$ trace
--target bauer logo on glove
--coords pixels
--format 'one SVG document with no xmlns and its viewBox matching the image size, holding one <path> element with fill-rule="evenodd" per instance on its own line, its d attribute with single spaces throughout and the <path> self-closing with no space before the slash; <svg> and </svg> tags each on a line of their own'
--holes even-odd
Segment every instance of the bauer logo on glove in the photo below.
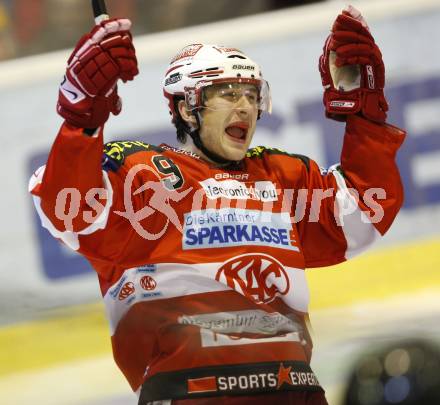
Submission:
<svg viewBox="0 0 440 405">
<path fill-rule="evenodd" d="M 343 122 L 348 114 L 359 114 L 370 120 L 381 123 L 385 122 L 388 106 L 383 91 L 385 80 L 385 71 L 381 53 L 370 32 L 368 26 L 358 10 L 350 6 L 336 18 L 332 30 L 325 43 L 319 62 L 319 67 L 323 85 L 325 90 L 323 100 L 327 117 Z"/>
</svg>

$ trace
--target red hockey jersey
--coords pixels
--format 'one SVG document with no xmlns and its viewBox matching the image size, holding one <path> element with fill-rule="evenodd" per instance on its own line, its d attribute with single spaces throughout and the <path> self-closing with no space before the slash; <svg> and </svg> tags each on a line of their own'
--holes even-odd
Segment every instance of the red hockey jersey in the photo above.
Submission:
<svg viewBox="0 0 440 405">
<path fill-rule="evenodd" d="M 85 136 L 82 130 L 63 125 L 54 143 L 46 166 L 39 169 L 31 179 L 30 188 L 43 225 L 56 237 L 86 257 L 97 272 L 109 320 L 114 358 L 134 390 L 147 400 L 247 393 L 281 390 L 322 390 L 309 365 L 312 345 L 307 329 L 307 312 L 309 297 L 304 268 L 334 265 L 361 251 L 389 228 L 402 204 L 403 191 L 394 155 L 404 139 L 404 132 L 389 125 L 377 125 L 356 116 L 349 116 L 340 163 L 325 172 L 310 158 L 260 146 L 250 150 L 242 162 L 222 168 L 216 167 L 189 152 L 162 145 L 158 147 L 139 142 L 113 142 L 103 145 L 102 130 L 94 136 Z"/>
</svg>

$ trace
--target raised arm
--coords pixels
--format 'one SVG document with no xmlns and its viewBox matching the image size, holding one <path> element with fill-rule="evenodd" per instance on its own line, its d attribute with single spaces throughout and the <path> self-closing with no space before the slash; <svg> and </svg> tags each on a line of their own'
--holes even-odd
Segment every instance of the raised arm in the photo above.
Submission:
<svg viewBox="0 0 440 405">
<path fill-rule="evenodd" d="M 395 161 L 396 153 L 405 138 L 405 131 L 385 123 L 388 104 L 384 96 L 385 70 L 382 55 L 366 23 L 359 11 L 350 6 L 336 18 L 320 59 L 319 67 L 324 87 L 324 105 L 327 118 L 347 122 L 340 163 L 323 172 L 312 160 L 307 170 L 303 169 L 302 179 L 306 179 L 307 197 L 307 207 L 305 216 L 298 226 L 307 267 L 327 266 L 341 262 L 362 251 L 389 229 L 403 202 L 403 190 L 398 168 Z"/>
<path fill-rule="evenodd" d="M 102 128 L 111 113 L 118 114 L 121 110 L 121 102 L 117 92 L 117 80 L 132 80 L 138 72 L 135 53 L 130 32 L 131 22 L 125 19 L 104 20 L 80 39 L 68 61 L 65 75 L 59 89 L 57 111 L 65 120 L 54 142 L 46 165 L 38 169 L 31 178 L 29 187 L 44 226 L 56 236 L 70 244 L 65 232 L 72 233 L 83 231 L 89 232 L 101 227 L 111 204 L 112 194 L 109 176 L 102 170 L 103 140 Z"/>
</svg>

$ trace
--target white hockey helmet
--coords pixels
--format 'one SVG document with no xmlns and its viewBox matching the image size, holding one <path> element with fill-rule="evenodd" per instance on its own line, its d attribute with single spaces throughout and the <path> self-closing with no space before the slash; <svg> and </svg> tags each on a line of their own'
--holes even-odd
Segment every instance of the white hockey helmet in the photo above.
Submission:
<svg viewBox="0 0 440 405">
<path fill-rule="evenodd" d="M 174 98 L 178 96 L 183 97 L 189 110 L 195 110 L 203 106 L 203 89 L 214 84 L 225 83 L 243 83 L 255 85 L 259 91 L 258 108 L 260 112 L 271 112 L 271 99 L 269 85 L 262 77 L 261 69 L 258 65 L 238 49 L 223 46 L 204 44 L 193 44 L 185 47 L 172 59 L 166 72 L 163 84 L 163 91 L 168 103 L 174 124 L 177 116 L 175 109 Z"/>
</svg>

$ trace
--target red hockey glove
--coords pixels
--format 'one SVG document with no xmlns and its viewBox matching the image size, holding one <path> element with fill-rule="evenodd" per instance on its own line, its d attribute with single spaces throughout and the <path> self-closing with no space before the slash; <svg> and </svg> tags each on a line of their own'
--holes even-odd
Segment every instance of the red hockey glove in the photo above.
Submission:
<svg viewBox="0 0 440 405">
<path fill-rule="evenodd" d="M 373 38 L 365 21 L 357 10 L 350 6 L 337 17 L 332 28 L 332 32 L 327 39 L 319 63 L 319 68 L 323 85 L 325 89 L 323 99 L 327 117 L 340 121 L 345 121 L 346 115 L 359 113 L 369 120 L 381 123 L 386 120 L 388 105 L 383 92 L 385 80 L 385 71 L 381 53 Z"/>
<path fill-rule="evenodd" d="M 117 93 L 117 80 L 121 79 L 125 82 L 132 79 L 138 74 L 137 61 L 130 31 L 131 23 L 128 19 L 110 19 L 102 22 L 93 28 L 91 32 L 83 36 L 76 46 L 69 59 L 64 79 L 60 86 L 57 107 L 58 112 L 69 124 L 82 128 L 96 128 L 104 124 L 108 119 L 110 112 L 117 116 L 121 110 L 121 101 Z"/>
</svg>

